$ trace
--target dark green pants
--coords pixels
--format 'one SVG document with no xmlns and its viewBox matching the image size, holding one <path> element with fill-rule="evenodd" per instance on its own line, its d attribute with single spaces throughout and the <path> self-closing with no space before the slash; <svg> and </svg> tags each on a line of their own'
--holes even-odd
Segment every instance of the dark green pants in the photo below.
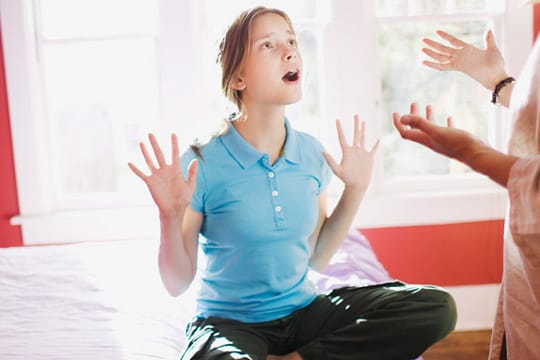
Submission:
<svg viewBox="0 0 540 360">
<path fill-rule="evenodd" d="M 441 339 L 454 329 L 456 318 L 456 308 L 453 298 L 445 291 L 439 287 L 407 285 L 397 282 L 364 287 L 345 287 L 320 295 L 309 305 L 281 319 L 260 323 L 247 323 L 215 317 L 204 319 L 196 319 L 187 326 L 188 344 L 181 360 L 212 360 L 241 359 L 264 360 L 268 354 L 283 355 L 297 350 L 305 360 L 318 359 L 344 360 L 383 359 L 409 360 L 418 357 L 431 345 Z"/>
</svg>

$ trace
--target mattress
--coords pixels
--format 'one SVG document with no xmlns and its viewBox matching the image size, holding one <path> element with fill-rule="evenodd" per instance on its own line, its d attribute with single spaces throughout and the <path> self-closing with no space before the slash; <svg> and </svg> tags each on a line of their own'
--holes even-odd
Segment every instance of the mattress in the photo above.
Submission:
<svg viewBox="0 0 540 360">
<path fill-rule="evenodd" d="M 108 360 L 179 359 L 185 340 L 185 326 L 195 312 L 195 297 L 197 290 L 197 280 L 187 292 L 176 298 L 169 296 L 162 286 L 157 266 L 158 241 L 140 240 L 136 241 L 95 242 L 64 245 L 36 246 L 0 249 L 0 359 L 5 360 Z M 351 232 L 323 275 L 311 272 L 310 276 L 321 291 L 345 285 L 355 285 L 388 280 L 388 275 L 376 258 L 366 239 L 357 232 Z"/>
</svg>

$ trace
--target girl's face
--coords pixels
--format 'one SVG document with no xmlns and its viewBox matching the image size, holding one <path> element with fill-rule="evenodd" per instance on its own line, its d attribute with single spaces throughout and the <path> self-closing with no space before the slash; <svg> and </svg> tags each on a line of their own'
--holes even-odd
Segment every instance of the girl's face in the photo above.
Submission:
<svg viewBox="0 0 540 360">
<path fill-rule="evenodd" d="M 302 59 L 298 49 L 295 34 L 283 17 L 274 13 L 268 13 L 257 16 L 254 21 L 250 30 L 250 37 L 249 52 L 245 60 L 239 75 L 236 89 L 241 91 L 243 103 L 247 106 L 258 104 L 263 106 L 272 105 L 286 105 L 300 101 L 301 94 Z"/>
</svg>

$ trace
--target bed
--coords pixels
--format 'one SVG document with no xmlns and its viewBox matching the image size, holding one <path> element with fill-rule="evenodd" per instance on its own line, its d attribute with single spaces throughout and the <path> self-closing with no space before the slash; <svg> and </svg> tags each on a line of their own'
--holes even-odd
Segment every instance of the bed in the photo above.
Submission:
<svg viewBox="0 0 540 360">
<path fill-rule="evenodd" d="M 64 245 L 36 246 L 0 249 L 0 360 L 71 360 L 102 359 L 121 360 L 178 359 L 185 341 L 184 327 L 195 311 L 196 280 L 187 292 L 176 298 L 170 297 L 161 285 L 157 267 L 157 241 L 139 240 L 135 241 L 95 242 Z M 311 277 L 321 291 L 347 284 L 355 285 L 388 280 L 389 276 L 374 254 L 367 240 L 357 231 L 351 231 L 324 274 L 311 273 Z"/>
</svg>

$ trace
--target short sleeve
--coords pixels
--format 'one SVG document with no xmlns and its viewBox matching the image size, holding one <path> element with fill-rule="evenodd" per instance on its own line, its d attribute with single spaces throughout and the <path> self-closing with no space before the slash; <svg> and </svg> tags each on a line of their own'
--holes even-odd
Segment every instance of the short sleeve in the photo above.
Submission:
<svg viewBox="0 0 540 360">
<path fill-rule="evenodd" d="M 322 155 L 321 151 L 321 156 L 322 160 L 321 165 L 321 171 L 320 180 L 319 193 L 326 189 L 332 177 L 333 172 L 332 171 L 326 160 Z"/>
<path fill-rule="evenodd" d="M 326 151 L 324 147 L 317 139 L 313 137 L 312 139 L 313 143 L 313 147 L 315 152 L 315 159 L 317 159 L 317 165 L 318 172 L 317 176 L 319 180 L 319 185 L 318 194 L 319 194 L 326 189 L 332 177 L 333 173 L 328 163 L 322 153 Z"/>
<path fill-rule="evenodd" d="M 204 180 L 204 176 L 203 161 L 200 161 L 200 159 L 190 147 L 183 154 L 180 159 L 180 165 L 183 176 L 187 181 L 188 170 L 189 164 L 194 160 L 199 160 L 199 166 L 197 176 L 196 184 L 196 188 L 190 204 L 190 207 L 197 212 L 204 213 L 204 202 L 206 191 L 206 185 Z"/>
</svg>

